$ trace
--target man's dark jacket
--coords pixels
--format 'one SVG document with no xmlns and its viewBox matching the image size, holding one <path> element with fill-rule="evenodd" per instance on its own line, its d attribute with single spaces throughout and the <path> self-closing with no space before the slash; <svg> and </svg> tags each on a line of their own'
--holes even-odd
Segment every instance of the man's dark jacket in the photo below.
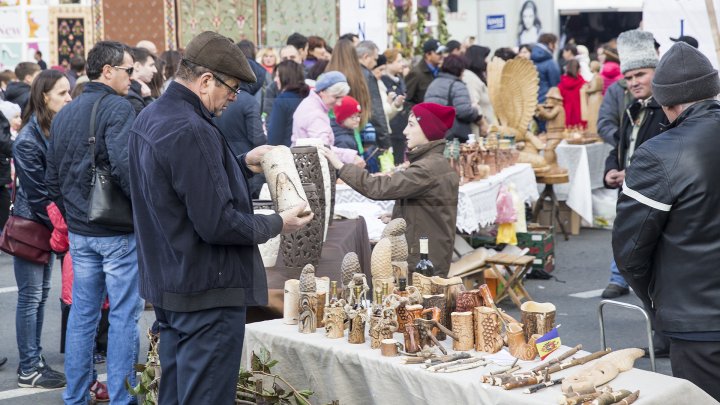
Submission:
<svg viewBox="0 0 720 405">
<path fill-rule="evenodd" d="M 291 144 L 291 140 L 293 121 L 293 115 L 295 111 L 304 98 L 297 91 L 283 91 L 274 99 L 273 108 L 273 114 L 270 115 L 267 122 L 268 144 L 273 145 L 284 145 L 289 147 Z"/>
<path fill-rule="evenodd" d="M 9 83 L 5 91 L 5 100 L 19 105 L 23 113 L 29 100 L 31 86 L 24 82 L 15 81 Z"/>
<path fill-rule="evenodd" d="M 262 260 L 257 246 L 275 236 L 282 230 L 282 218 L 278 215 L 254 215 L 246 180 L 252 173 L 245 164 L 245 156 L 235 157 L 212 120 L 212 116 L 193 92 L 174 81 L 162 96 L 143 111 L 135 122 L 130 135 L 130 174 L 136 232 L 141 296 L 157 307 L 175 312 L 190 312 L 219 307 L 254 305 L 265 305 L 267 301 L 267 284 Z"/>
<path fill-rule="evenodd" d="M 533 46 L 531 53 L 531 59 L 535 66 L 538 72 L 539 81 L 538 98 L 538 103 L 544 103 L 549 89 L 558 85 L 561 77 L 561 71 L 559 66 L 553 58 L 553 54 L 547 46 L 543 44 L 537 44 Z"/>
<path fill-rule="evenodd" d="M 153 98 L 149 96 L 145 97 L 142 96 L 142 87 L 141 83 L 132 79 L 130 88 L 126 97 L 133 107 L 136 115 L 137 115 L 148 105 L 153 101 Z"/>
<path fill-rule="evenodd" d="M 95 134 L 96 138 L 96 165 L 109 165 L 114 180 L 120 187 L 126 196 L 130 198 L 130 189 L 128 171 L 128 134 L 136 115 L 130 102 L 106 85 L 99 82 L 87 82 L 82 94 L 58 112 L 51 125 L 51 137 L 47 154 L 46 184 L 51 199 L 55 201 L 65 218 L 70 232 L 85 236 L 96 237 L 126 235 L 127 231 L 114 229 L 88 222 L 89 197 L 92 177 L 90 166 L 89 141 L 91 111 L 96 100 L 105 95 L 97 110 Z"/>
<path fill-rule="evenodd" d="M 44 136 L 34 114 L 30 120 L 21 130 L 12 146 L 15 156 L 14 163 L 17 176 L 19 180 L 13 214 L 25 218 L 42 223 L 52 230 L 52 224 L 45 209 L 51 201 L 45 183 L 46 157 L 49 139 Z"/>
<path fill-rule="evenodd" d="M 378 83 L 372 71 L 363 66 L 361 66 L 364 77 L 368 87 L 371 100 L 371 113 L 369 121 L 375 129 L 376 133 L 376 143 L 380 148 L 387 149 L 391 147 L 390 134 L 388 126 L 388 121 L 384 112 L 382 96 L 380 92 Z"/>
<path fill-rule="evenodd" d="M 13 143 L 10 123 L 2 113 L 0 113 L 0 187 L 9 184 L 11 181 L 11 172 L 10 161 L 13 155 Z"/>
<path fill-rule="evenodd" d="M 405 80 L 407 87 L 406 102 L 410 108 L 415 105 L 423 102 L 427 89 L 434 78 L 433 74 L 424 59 L 423 59 L 414 66 L 408 74 Z"/>
<path fill-rule="evenodd" d="M 615 146 L 610 152 L 606 159 L 603 180 L 609 171 L 614 169 L 620 171 L 625 170 L 625 166 L 627 151 L 630 146 L 630 141 L 633 129 L 632 126 L 631 116 L 635 116 L 640 107 L 640 101 L 636 100 L 628 107 L 622 117 L 622 123 L 619 131 L 616 132 Z M 653 98 L 648 105 L 644 121 L 638 132 L 635 146 L 635 150 L 645 142 L 661 133 L 663 129 L 668 123 L 667 118 L 662 110 L 661 106 Z M 605 183 L 606 188 L 611 188 Z"/>
<path fill-rule="evenodd" d="M 700 102 L 689 107 L 660 135 L 644 143 L 634 154 L 626 173 L 625 184 L 619 199 L 613 234 L 613 249 L 618 268 L 640 298 L 655 310 L 657 329 L 672 335 L 702 332 L 720 332 L 720 272 L 717 267 L 720 260 L 720 217 L 717 212 L 720 201 L 720 182 L 717 175 L 720 171 L 720 143 L 717 138 L 720 125 L 720 103 L 712 100 Z"/>
</svg>

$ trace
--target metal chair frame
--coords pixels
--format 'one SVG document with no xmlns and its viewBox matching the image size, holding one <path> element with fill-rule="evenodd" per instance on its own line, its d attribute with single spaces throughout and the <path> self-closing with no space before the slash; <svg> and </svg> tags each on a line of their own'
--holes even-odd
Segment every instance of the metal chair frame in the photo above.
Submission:
<svg viewBox="0 0 720 405">
<path fill-rule="evenodd" d="M 642 307 L 635 305 L 612 300 L 602 300 L 598 306 L 598 314 L 600 330 L 601 344 L 601 350 L 606 350 L 605 326 L 604 322 L 603 309 L 605 305 L 609 305 L 634 310 L 642 313 L 646 322 L 646 329 L 648 341 L 648 348 L 651 366 L 651 371 L 656 372 L 655 361 L 654 346 L 652 338 L 652 327 L 649 315 Z"/>
</svg>

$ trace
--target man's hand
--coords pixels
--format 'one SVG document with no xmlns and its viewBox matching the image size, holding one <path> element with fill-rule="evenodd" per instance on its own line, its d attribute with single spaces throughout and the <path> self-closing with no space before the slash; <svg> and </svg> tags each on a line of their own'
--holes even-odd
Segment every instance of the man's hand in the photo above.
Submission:
<svg viewBox="0 0 720 405">
<path fill-rule="evenodd" d="M 281 233 L 286 234 L 295 232 L 303 227 L 309 223 L 313 219 L 313 214 L 311 213 L 308 215 L 302 216 L 298 216 L 303 213 L 307 204 L 303 202 L 299 205 L 283 212 L 279 214 L 283 220 L 283 227 Z"/>
<path fill-rule="evenodd" d="M 393 103 L 394 107 L 398 109 L 402 107 L 404 103 L 406 97 L 404 95 L 400 95 L 395 97 Z"/>
<path fill-rule="evenodd" d="M 144 82 L 143 81 L 139 81 L 141 85 L 141 97 L 148 97 L 152 95 L 151 90 L 148 85 Z"/>
<path fill-rule="evenodd" d="M 366 166 L 366 161 L 360 156 L 355 156 L 353 163 L 355 165 L 361 168 L 365 168 Z"/>
<path fill-rule="evenodd" d="M 623 184 L 625 175 L 625 171 L 620 171 L 613 169 L 607 172 L 605 177 L 605 181 L 609 186 L 614 187 L 619 187 Z"/>
<path fill-rule="evenodd" d="M 333 166 L 336 170 L 340 170 L 343 167 L 344 163 L 340 160 L 334 152 L 328 148 L 323 146 L 318 146 L 318 153 L 325 157 L 332 167 Z"/>
<path fill-rule="evenodd" d="M 257 173 L 262 173 L 261 161 L 264 155 L 268 152 L 273 149 L 273 146 L 267 145 L 262 145 L 255 148 L 248 152 L 245 156 L 245 162 L 247 166 L 252 172 Z"/>
</svg>

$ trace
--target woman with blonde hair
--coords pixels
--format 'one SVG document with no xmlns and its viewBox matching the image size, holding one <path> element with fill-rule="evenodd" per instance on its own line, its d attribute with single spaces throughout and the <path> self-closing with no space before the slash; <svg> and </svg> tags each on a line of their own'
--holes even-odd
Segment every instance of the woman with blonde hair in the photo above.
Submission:
<svg viewBox="0 0 720 405">
<path fill-rule="evenodd" d="M 268 48 L 263 48 L 258 51 L 256 56 L 256 60 L 271 76 L 274 72 L 274 70 L 278 63 L 279 63 L 280 59 L 275 49 L 271 47 L 266 47 Z"/>
<path fill-rule="evenodd" d="M 360 127 L 364 128 L 368 121 L 371 109 L 371 100 L 369 90 L 362 71 L 355 48 L 352 42 L 348 40 L 342 39 L 335 44 L 330 62 L 326 68 L 326 72 L 334 71 L 338 71 L 344 74 L 350 87 L 350 91 L 349 95 L 358 101 L 361 107 L 361 122 Z"/>
</svg>

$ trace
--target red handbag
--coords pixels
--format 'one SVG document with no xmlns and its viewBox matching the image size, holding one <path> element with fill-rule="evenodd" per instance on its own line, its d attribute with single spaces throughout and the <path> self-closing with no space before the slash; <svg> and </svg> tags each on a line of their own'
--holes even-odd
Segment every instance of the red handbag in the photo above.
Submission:
<svg viewBox="0 0 720 405">
<path fill-rule="evenodd" d="M 15 185 L 13 181 L 13 189 L 11 201 L 10 215 L 0 236 L 0 250 L 9 254 L 31 262 L 44 265 L 49 263 L 51 251 L 50 243 L 51 231 L 43 224 L 21 217 L 12 214 L 16 193 Z"/>
</svg>

